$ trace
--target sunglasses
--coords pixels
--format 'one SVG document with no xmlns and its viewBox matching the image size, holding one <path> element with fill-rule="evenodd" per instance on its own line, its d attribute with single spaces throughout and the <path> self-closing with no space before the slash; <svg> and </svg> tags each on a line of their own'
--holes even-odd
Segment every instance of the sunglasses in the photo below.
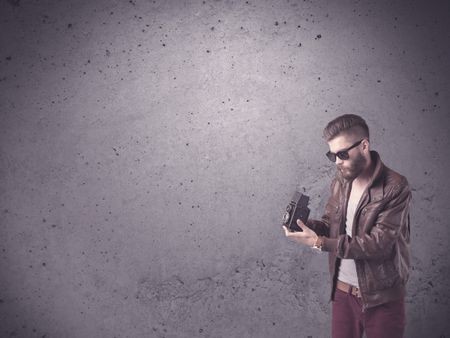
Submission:
<svg viewBox="0 0 450 338">
<path fill-rule="evenodd" d="M 326 154 L 327 157 L 330 161 L 335 162 L 336 162 L 336 157 L 337 157 L 342 160 L 348 160 L 349 158 L 349 150 L 350 150 L 358 146 L 364 139 L 361 140 L 355 143 L 349 147 L 336 153 L 335 153 L 328 151 Z"/>
</svg>

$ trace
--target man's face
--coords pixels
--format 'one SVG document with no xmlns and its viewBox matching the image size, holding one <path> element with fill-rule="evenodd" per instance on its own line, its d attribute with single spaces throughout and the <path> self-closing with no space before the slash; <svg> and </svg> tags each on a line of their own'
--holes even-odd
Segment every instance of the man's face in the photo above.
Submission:
<svg viewBox="0 0 450 338">
<path fill-rule="evenodd" d="M 364 156 L 361 149 L 362 143 L 356 147 L 348 151 L 349 157 L 346 161 L 336 157 L 336 163 L 337 168 L 346 180 L 352 180 L 359 176 L 364 170 L 367 164 L 367 160 Z M 336 137 L 328 142 L 329 147 L 331 153 L 336 153 L 343 150 L 348 148 L 360 140 L 345 135 L 341 135 Z"/>
</svg>

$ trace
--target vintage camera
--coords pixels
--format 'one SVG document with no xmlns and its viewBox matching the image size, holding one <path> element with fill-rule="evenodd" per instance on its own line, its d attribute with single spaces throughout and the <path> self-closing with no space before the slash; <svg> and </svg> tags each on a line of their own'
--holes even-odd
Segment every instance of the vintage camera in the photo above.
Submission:
<svg viewBox="0 0 450 338">
<path fill-rule="evenodd" d="M 297 219 L 300 219 L 305 225 L 309 217 L 310 209 L 307 207 L 309 202 L 309 197 L 297 191 L 296 191 L 293 196 L 291 201 L 287 207 L 286 206 L 286 211 L 283 217 L 283 225 L 287 227 L 290 231 L 299 232 L 303 231 L 297 224 Z"/>
</svg>

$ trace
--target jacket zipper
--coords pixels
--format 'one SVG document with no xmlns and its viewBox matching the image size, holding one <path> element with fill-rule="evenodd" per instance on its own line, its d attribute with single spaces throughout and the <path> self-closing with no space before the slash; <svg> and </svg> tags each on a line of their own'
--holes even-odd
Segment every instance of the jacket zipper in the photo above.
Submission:
<svg viewBox="0 0 450 338">
<path fill-rule="evenodd" d="M 360 216 L 362 208 L 362 206 L 365 202 L 365 206 L 367 204 L 365 200 L 366 200 L 366 196 L 368 198 L 369 183 L 364 190 L 361 196 L 355 211 L 354 217 L 352 221 L 352 239 L 356 234 L 355 220 Z M 358 265 L 354 259 L 357 275 L 357 276 L 359 287 L 361 298 L 363 302 L 362 310 L 363 314 L 366 311 L 367 307 L 367 303 L 365 299 L 364 294 L 361 287 L 363 285 L 359 276 L 361 275 L 358 271 Z"/>
<path fill-rule="evenodd" d="M 362 208 L 363 201 L 368 197 L 368 193 L 370 182 L 369 183 L 364 190 L 356 207 L 352 222 L 352 239 L 356 234 L 355 219 L 359 218 Z M 347 214 L 347 210 L 353 182 L 349 182 L 346 194 L 346 199 L 344 204 L 345 208 L 343 211 L 343 216 L 341 219 L 341 231 L 343 223 L 345 225 L 344 220 L 346 220 Z M 361 284 L 360 273 L 358 273 L 358 266 L 355 259 L 354 261 L 356 270 L 360 293 L 363 302 L 362 309 L 363 314 L 367 308 L 367 303 L 361 288 L 362 282 Z M 345 231 L 345 226 L 344 229 Z"/>
</svg>

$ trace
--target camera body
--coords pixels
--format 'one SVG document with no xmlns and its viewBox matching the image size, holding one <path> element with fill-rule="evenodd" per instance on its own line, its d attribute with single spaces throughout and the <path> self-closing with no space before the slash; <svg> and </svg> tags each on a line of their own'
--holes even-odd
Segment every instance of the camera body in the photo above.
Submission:
<svg viewBox="0 0 450 338">
<path fill-rule="evenodd" d="M 285 214 L 283 216 L 283 225 L 287 227 L 291 231 L 295 232 L 299 232 L 303 231 L 297 224 L 297 219 L 300 219 L 305 225 L 309 217 L 310 209 L 307 207 L 309 202 L 309 197 L 297 191 L 296 191 L 293 196 L 291 201 L 286 208 Z"/>
</svg>

